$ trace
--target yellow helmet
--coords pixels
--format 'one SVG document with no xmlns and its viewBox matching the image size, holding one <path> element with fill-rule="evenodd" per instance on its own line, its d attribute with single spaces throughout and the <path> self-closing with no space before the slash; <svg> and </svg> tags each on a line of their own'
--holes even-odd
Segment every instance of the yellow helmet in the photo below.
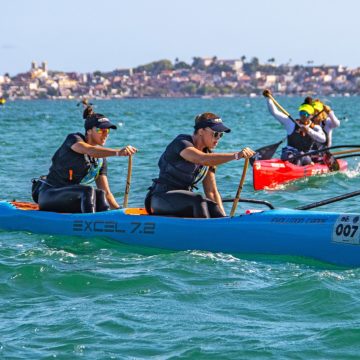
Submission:
<svg viewBox="0 0 360 360">
<path fill-rule="evenodd" d="M 319 101 L 314 101 L 312 104 L 313 108 L 318 112 L 320 112 L 324 109 L 324 105 Z"/>
<path fill-rule="evenodd" d="M 300 116 L 303 115 L 305 114 L 303 113 L 307 113 L 308 115 L 312 115 L 314 114 L 314 110 L 313 106 L 312 106 L 308 104 L 302 104 L 298 109 Z"/>
</svg>

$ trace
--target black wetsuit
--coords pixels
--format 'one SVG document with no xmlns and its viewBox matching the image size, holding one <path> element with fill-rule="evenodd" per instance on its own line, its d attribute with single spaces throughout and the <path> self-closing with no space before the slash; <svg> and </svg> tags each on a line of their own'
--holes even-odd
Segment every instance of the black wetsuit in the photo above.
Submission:
<svg viewBox="0 0 360 360">
<path fill-rule="evenodd" d="M 204 178 L 208 169 L 207 167 L 191 163 L 180 156 L 180 152 L 186 148 L 195 146 L 191 135 L 178 135 L 167 147 L 165 151 L 160 158 L 158 164 L 160 170 L 158 178 L 154 180 L 153 184 L 150 188 L 145 201 L 145 205 L 149 213 L 156 215 L 170 215 L 182 217 L 195 217 L 199 218 L 222 217 L 224 216 L 220 208 L 217 203 L 201 195 L 192 192 L 193 187 Z M 208 171 L 215 171 L 212 168 Z"/>
<path fill-rule="evenodd" d="M 82 212 L 87 213 L 101 211 L 105 211 L 109 209 L 109 205 L 106 199 L 104 191 L 87 185 L 99 175 L 107 175 L 107 164 L 106 159 L 99 159 L 91 158 L 87 155 L 78 153 L 72 150 L 71 146 L 77 142 L 82 141 L 86 141 L 84 135 L 80 133 L 68 134 L 64 142 L 54 154 L 49 172 L 40 189 L 38 202 L 40 210 L 61 212 L 74 213 Z"/>
</svg>

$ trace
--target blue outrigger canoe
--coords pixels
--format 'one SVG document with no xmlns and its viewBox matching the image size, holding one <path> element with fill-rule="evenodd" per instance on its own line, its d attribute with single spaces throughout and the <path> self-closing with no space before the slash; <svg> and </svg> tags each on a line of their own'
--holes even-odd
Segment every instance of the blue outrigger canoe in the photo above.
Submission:
<svg viewBox="0 0 360 360">
<path fill-rule="evenodd" d="M 303 256 L 343 266 L 355 267 L 360 266 L 360 214 L 280 209 L 267 210 L 218 219 L 202 219 L 150 216 L 142 208 L 133 208 L 88 214 L 62 214 L 35 210 L 35 206 L 29 203 L 20 203 L 0 201 L 0 230 L 25 231 L 35 233 L 56 234 L 87 237 L 103 236 L 125 244 L 173 250 L 202 250 L 238 254 L 262 254 Z"/>
</svg>

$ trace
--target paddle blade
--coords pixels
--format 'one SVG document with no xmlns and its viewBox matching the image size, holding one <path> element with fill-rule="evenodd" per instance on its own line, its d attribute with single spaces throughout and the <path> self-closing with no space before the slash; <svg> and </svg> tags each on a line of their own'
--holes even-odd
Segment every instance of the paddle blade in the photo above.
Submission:
<svg viewBox="0 0 360 360">
<path fill-rule="evenodd" d="M 250 159 L 250 164 L 253 165 L 254 161 L 257 160 L 267 160 L 271 159 L 274 154 L 279 146 L 284 140 L 282 140 L 278 142 L 277 143 L 265 146 L 256 150 L 255 151 L 255 155 L 251 158 Z"/>
<path fill-rule="evenodd" d="M 329 152 L 328 151 L 324 153 L 323 160 L 324 162 L 328 167 L 330 171 L 338 171 L 340 170 L 340 166 L 338 162 L 334 156 Z"/>
</svg>

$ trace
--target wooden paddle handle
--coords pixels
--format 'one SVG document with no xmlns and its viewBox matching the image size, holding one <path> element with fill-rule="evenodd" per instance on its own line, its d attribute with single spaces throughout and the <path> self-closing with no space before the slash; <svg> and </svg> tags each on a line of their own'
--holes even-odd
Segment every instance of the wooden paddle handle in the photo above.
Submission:
<svg viewBox="0 0 360 360">
<path fill-rule="evenodd" d="M 271 99 L 278 108 L 281 111 L 286 115 L 289 117 L 291 117 L 289 113 L 277 102 L 271 94 L 268 94 L 269 99 Z"/>
<path fill-rule="evenodd" d="M 345 150 L 336 152 L 333 152 L 332 155 L 339 155 L 346 154 L 355 153 L 360 151 L 360 148 L 356 148 L 356 149 L 349 150 Z"/>
<path fill-rule="evenodd" d="M 128 205 L 128 201 L 130 189 L 131 180 L 132 170 L 132 156 L 129 156 L 128 161 L 128 167 L 126 183 L 124 198 L 123 202 L 123 206 L 125 209 Z"/>
<path fill-rule="evenodd" d="M 247 169 L 249 164 L 249 160 L 248 157 L 245 161 L 243 171 L 239 185 L 237 191 L 236 195 L 233 202 L 232 208 L 230 214 L 231 217 L 233 217 L 236 211 L 240 196 L 242 190 L 246 175 Z"/>
</svg>

